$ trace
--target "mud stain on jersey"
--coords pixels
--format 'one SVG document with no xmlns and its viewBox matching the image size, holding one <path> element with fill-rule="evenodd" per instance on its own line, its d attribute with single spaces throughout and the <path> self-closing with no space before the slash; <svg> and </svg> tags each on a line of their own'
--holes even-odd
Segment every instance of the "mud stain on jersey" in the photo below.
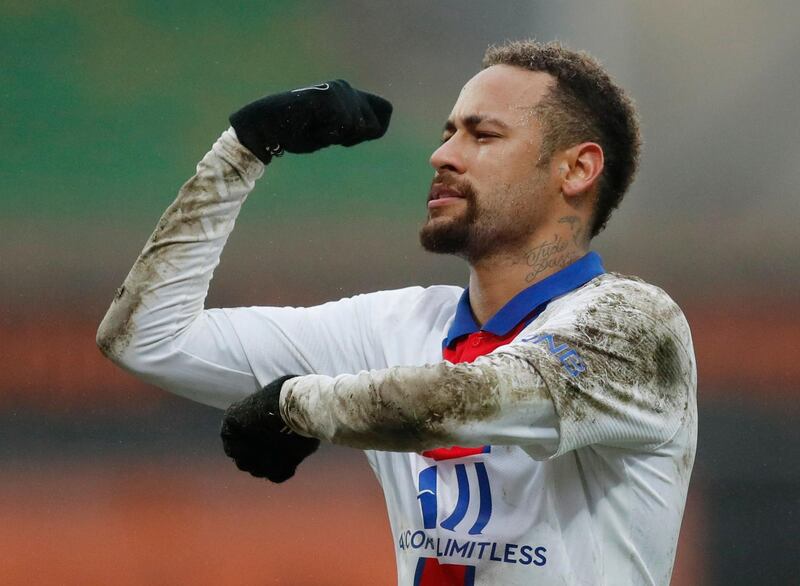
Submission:
<svg viewBox="0 0 800 586">
<path fill-rule="evenodd" d="M 175 259 L 188 252 L 193 243 L 208 237 L 208 231 L 216 232 L 221 225 L 230 221 L 227 216 L 214 209 L 214 205 L 236 205 L 224 202 L 220 189 L 226 189 L 245 180 L 240 169 L 216 156 L 207 155 L 198 167 L 198 172 L 182 186 L 175 201 L 165 211 L 121 287 L 117 291 L 115 297 L 98 330 L 96 341 L 102 353 L 113 360 L 120 358 L 132 341 L 136 332 L 136 316 L 147 303 L 148 293 L 166 279 L 180 278 L 171 259 Z M 247 173 L 257 160 L 242 148 L 233 147 L 242 155 L 240 163 Z"/>
<path fill-rule="evenodd" d="M 453 430 L 465 422 L 491 420 L 500 410 L 500 401 L 498 397 L 499 382 L 497 372 L 491 369 L 482 369 L 472 364 L 449 365 L 441 364 L 427 367 L 423 373 L 408 368 L 388 369 L 386 377 L 371 389 L 370 422 L 369 428 L 377 431 L 375 441 L 383 442 L 387 440 L 397 448 L 416 451 L 452 444 L 458 442 Z"/>
<path fill-rule="evenodd" d="M 490 421 L 515 409 L 526 408 L 538 401 L 554 401 L 561 418 L 586 425 L 601 424 L 610 418 L 623 417 L 629 408 L 661 414 L 670 421 L 682 418 L 687 408 L 689 358 L 682 354 L 673 329 L 680 312 L 667 296 L 655 294 L 653 289 L 639 281 L 610 276 L 615 288 L 602 295 L 596 295 L 581 308 L 569 326 L 553 333 L 555 347 L 574 349 L 586 364 L 586 370 L 572 376 L 546 342 L 519 345 L 507 353 L 498 352 L 470 364 L 430 366 L 423 375 L 400 368 L 390 369 L 370 386 L 366 406 L 352 400 L 343 419 L 354 423 L 341 425 L 334 440 L 348 445 L 365 440 L 372 448 L 415 451 L 456 443 L 455 432 L 472 422 Z M 544 313 L 540 331 L 547 331 L 547 320 Z M 485 358 L 492 361 L 491 367 L 482 363 Z M 359 429 L 358 433 L 349 434 L 349 429 Z"/>
<path fill-rule="evenodd" d="M 663 388 L 673 388 L 680 382 L 681 376 L 680 362 L 677 345 L 672 337 L 665 336 L 658 343 L 655 350 L 656 377 L 656 381 L 659 386 Z"/>
<path fill-rule="evenodd" d="M 549 384 L 561 417 L 577 422 L 594 422 L 598 417 L 617 416 L 629 406 L 673 417 L 683 417 L 687 409 L 690 359 L 682 349 L 676 331 L 681 331 L 682 312 L 665 294 L 659 295 L 657 289 L 637 279 L 613 274 L 607 274 L 592 281 L 587 287 L 593 289 L 613 279 L 614 289 L 589 301 L 578 313 L 570 326 L 554 333 L 554 345 L 567 345 L 580 355 L 586 367 L 579 375 L 572 377 L 565 372 L 563 366 L 555 357 L 548 361 L 541 361 L 542 348 L 536 348 L 540 355 L 536 363 Z M 547 315 L 543 312 L 541 329 L 547 331 Z"/>
<path fill-rule="evenodd" d="M 681 332 L 682 325 L 675 319 L 680 313 L 666 295 L 654 294 L 654 288 L 637 282 L 619 283 L 619 277 L 605 277 L 613 280 L 613 290 L 598 295 L 596 283 L 585 304 L 565 322 L 563 310 L 552 310 L 557 327 L 548 331 L 547 309 L 532 325 L 539 332 L 552 331 L 554 340 L 509 345 L 469 363 L 441 363 L 418 367 L 395 367 L 339 377 L 331 387 L 326 381 L 304 387 L 302 381 L 283 397 L 283 411 L 291 427 L 300 433 L 357 448 L 397 451 L 415 451 L 485 440 L 485 424 L 496 420 L 521 421 L 529 414 L 541 413 L 542 406 L 554 404 L 562 422 L 568 420 L 586 425 L 608 425 L 608 418 L 626 417 L 631 405 L 644 412 L 664 414 L 664 421 L 681 421 L 689 406 L 691 358 L 681 349 L 685 342 L 675 331 Z M 576 375 L 570 372 L 559 358 L 560 348 L 575 349 L 587 367 Z"/>
<path fill-rule="evenodd" d="M 584 391 L 576 383 L 567 380 L 563 391 L 559 393 L 560 405 L 560 413 L 561 417 L 566 417 L 576 422 L 595 422 L 597 414 L 606 413 L 610 413 L 611 409 L 607 404 L 600 400 L 595 396 Z"/>
<path fill-rule="evenodd" d="M 358 448 L 398 451 L 420 451 L 444 446 L 463 445 L 465 425 L 490 421 L 505 413 L 552 401 L 541 378 L 524 360 L 516 356 L 497 354 L 472 363 L 441 363 L 418 367 L 394 367 L 339 379 L 333 388 L 318 392 L 312 388 L 303 388 L 302 381 L 287 391 L 282 400 L 282 412 L 286 414 L 289 425 L 299 433 Z"/>
</svg>

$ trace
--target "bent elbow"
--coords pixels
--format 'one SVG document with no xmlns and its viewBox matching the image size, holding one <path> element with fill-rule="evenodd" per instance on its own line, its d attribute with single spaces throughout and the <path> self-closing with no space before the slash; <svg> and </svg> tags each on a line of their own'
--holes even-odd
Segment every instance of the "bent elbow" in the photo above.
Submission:
<svg viewBox="0 0 800 586">
<path fill-rule="evenodd" d="M 98 348 L 105 357 L 116 363 L 118 363 L 122 354 L 122 350 L 125 345 L 117 330 L 109 326 L 108 320 L 104 319 L 101 323 L 97 331 L 95 340 Z"/>
<path fill-rule="evenodd" d="M 140 333 L 136 331 L 136 325 L 132 319 L 124 319 L 115 309 L 113 305 L 99 326 L 96 335 L 96 344 L 102 354 L 117 366 L 144 381 L 161 386 L 154 381 L 161 375 L 161 366 L 164 361 L 168 363 L 173 353 L 172 343 L 145 343 Z"/>
<path fill-rule="evenodd" d="M 129 304 L 119 303 L 125 292 L 124 284 L 116 293 L 114 300 L 99 326 L 96 335 L 96 343 L 102 354 L 117 364 L 121 364 L 123 355 L 133 339 L 135 326 L 133 318 L 136 308 Z"/>
</svg>

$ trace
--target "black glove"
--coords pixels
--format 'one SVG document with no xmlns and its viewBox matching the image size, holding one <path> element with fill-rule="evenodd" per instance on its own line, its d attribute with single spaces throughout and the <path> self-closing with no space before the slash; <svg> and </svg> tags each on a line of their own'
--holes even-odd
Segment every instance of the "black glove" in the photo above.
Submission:
<svg viewBox="0 0 800 586">
<path fill-rule="evenodd" d="M 309 153 L 334 144 L 352 146 L 366 140 L 380 138 L 387 130 L 392 111 L 392 104 L 381 97 L 354 89 L 345 80 L 334 80 L 317 85 L 268 96 L 249 104 L 231 115 L 229 119 L 240 142 L 266 164 L 275 156 L 279 156 L 284 150 L 293 153 Z"/>
<path fill-rule="evenodd" d="M 297 375 L 288 375 L 274 381 L 259 391 L 231 405 L 224 414 L 220 433 L 226 455 L 233 459 L 239 469 L 248 472 L 253 476 L 265 478 L 276 483 L 283 482 L 293 476 L 297 467 L 303 460 L 317 449 L 320 443 L 318 439 L 301 436 L 291 431 L 285 424 L 279 412 L 280 391 L 284 383 Z"/>
</svg>

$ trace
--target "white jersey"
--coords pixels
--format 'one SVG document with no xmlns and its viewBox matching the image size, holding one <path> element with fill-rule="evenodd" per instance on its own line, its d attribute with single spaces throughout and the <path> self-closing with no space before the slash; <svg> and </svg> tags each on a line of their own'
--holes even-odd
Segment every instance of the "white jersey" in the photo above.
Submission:
<svg viewBox="0 0 800 586">
<path fill-rule="evenodd" d="M 178 394 L 222 408 L 286 374 L 307 374 L 285 384 L 280 404 L 285 421 L 299 433 L 367 450 L 368 459 L 384 489 L 397 556 L 398 584 L 555 585 L 668 585 L 696 446 L 696 373 L 689 329 L 679 309 L 662 290 L 637 280 L 606 273 L 555 299 L 509 343 L 466 365 L 442 361 L 442 342 L 447 336 L 463 289 L 446 286 L 383 291 L 308 308 L 243 308 L 202 310 L 208 284 L 241 205 L 264 168 L 228 131 L 217 141 L 165 215 L 117 295 L 98 333 L 98 343 L 109 357 L 146 380 Z M 454 445 L 487 447 L 475 453 L 443 460 L 422 456 L 422 451 Z"/>
</svg>

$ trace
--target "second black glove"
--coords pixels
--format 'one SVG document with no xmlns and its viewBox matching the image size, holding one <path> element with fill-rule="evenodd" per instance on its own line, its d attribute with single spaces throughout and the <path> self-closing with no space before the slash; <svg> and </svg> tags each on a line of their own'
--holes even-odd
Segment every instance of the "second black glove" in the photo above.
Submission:
<svg viewBox="0 0 800 586">
<path fill-rule="evenodd" d="M 320 443 L 318 439 L 301 436 L 291 431 L 285 424 L 279 412 L 280 391 L 284 383 L 296 375 L 288 375 L 274 381 L 259 391 L 231 405 L 224 413 L 220 435 L 226 455 L 233 459 L 238 468 L 254 476 L 266 478 L 275 483 L 283 482 L 293 476 L 298 465 L 307 457 L 317 449 Z"/>
<path fill-rule="evenodd" d="M 312 86 L 267 96 L 249 104 L 230 116 L 230 122 L 237 134 L 239 141 L 265 163 L 284 150 L 293 153 L 309 153 L 334 144 L 350 146 L 383 136 L 388 127 L 392 111 L 391 103 L 376 95 L 354 89 L 345 80 L 335 80 Z"/>
</svg>

